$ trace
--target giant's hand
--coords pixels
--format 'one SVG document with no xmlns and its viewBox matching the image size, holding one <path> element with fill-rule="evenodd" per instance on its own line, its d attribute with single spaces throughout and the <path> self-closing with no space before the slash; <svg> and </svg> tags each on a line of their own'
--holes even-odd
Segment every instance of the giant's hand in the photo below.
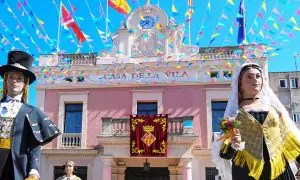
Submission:
<svg viewBox="0 0 300 180">
<path fill-rule="evenodd" d="M 239 130 L 238 129 L 234 129 L 233 134 L 233 136 L 231 138 L 231 147 L 235 149 L 236 150 L 243 151 L 241 150 L 245 149 L 245 142 L 241 142 L 241 135 Z"/>
<path fill-rule="evenodd" d="M 233 136 L 231 138 L 231 143 L 234 145 L 239 145 L 241 142 L 241 135 L 239 129 L 234 129 L 233 132 Z"/>
<path fill-rule="evenodd" d="M 26 178 L 24 179 L 26 180 L 39 180 L 39 177 L 36 175 L 30 175 Z"/>
</svg>

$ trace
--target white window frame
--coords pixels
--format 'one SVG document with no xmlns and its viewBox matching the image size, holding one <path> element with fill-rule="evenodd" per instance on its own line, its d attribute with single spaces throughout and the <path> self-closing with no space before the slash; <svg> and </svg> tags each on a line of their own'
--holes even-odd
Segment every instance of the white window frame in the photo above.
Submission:
<svg viewBox="0 0 300 180">
<path fill-rule="evenodd" d="M 295 112 L 297 113 L 293 113 L 293 119 L 295 123 L 300 123 L 300 112 Z"/>
<path fill-rule="evenodd" d="M 290 81 L 290 87 L 293 88 L 298 88 L 296 85 L 299 83 L 297 81 L 299 80 L 296 78 L 291 78 Z M 294 87 L 292 82 L 294 81 L 294 85 L 295 85 Z M 296 84 L 296 82 L 297 82 L 297 83 Z"/>
<path fill-rule="evenodd" d="M 287 83 L 287 79 L 280 79 L 279 80 L 279 88 L 288 88 Z M 283 80 L 285 83 L 285 87 L 282 87 L 280 82 L 282 81 L 280 80 Z"/>
<path fill-rule="evenodd" d="M 137 102 L 141 102 L 145 101 L 152 102 L 154 101 L 157 102 L 157 113 L 159 114 L 163 114 L 163 98 L 162 96 L 163 90 L 132 90 L 132 114 L 137 114 Z"/>
<path fill-rule="evenodd" d="M 94 156 L 92 156 L 88 153 L 87 153 L 83 155 L 83 153 L 77 150 L 70 150 L 70 153 L 66 155 L 65 153 L 49 154 L 48 156 L 46 155 L 42 155 L 44 156 L 42 159 L 41 165 L 40 174 L 42 177 L 46 175 L 50 176 L 49 177 L 49 179 L 54 179 L 54 166 L 62 166 L 64 163 L 65 165 L 66 160 L 72 159 L 76 164 L 78 166 L 87 166 L 88 176 L 87 174 L 87 179 L 92 179 L 93 166 L 92 166 L 91 162 L 93 162 L 94 158 Z M 63 156 L 60 155 L 63 154 Z"/>
<path fill-rule="evenodd" d="M 81 148 L 85 148 L 86 146 L 87 125 L 87 110 L 88 96 L 89 92 L 87 91 L 83 92 L 59 92 L 59 112 L 58 127 L 62 130 L 64 129 L 65 111 L 65 104 L 74 103 L 81 103 L 83 104 L 82 115 L 82 123 L 81 144 Z M 60 148 L 61 148 L 62 142 L 61 143 L 61 138 L 58 138 L 57 141 L 57 147 Z"/>
<path fill-rule="evenodd" d="M 231 88 L 206 88 L 206 107 L 207 113 L 206 111 L 207 123 L 207 137 L 208 149 L 210 149 L 212 145 L 212 134 L 213 136 L 212 127 L 212 115 L 211 102 L 214 101 L 228 101 L 228 97 L 230 97 Z"/>
</svg>

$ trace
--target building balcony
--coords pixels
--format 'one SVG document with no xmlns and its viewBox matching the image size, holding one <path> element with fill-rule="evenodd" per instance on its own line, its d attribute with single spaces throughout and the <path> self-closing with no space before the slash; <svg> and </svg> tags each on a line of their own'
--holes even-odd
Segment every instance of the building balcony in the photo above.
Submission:
<svg viewBox="0 0 300 180">
<path fill-rule="evenodd" d="M 76 66 L 95 66 L 96 64 L 97 58 L 96 60 L 97 55 L 95 53 L 91 53 L 89 54 L 65 54 L 61 57 L 57 58 L 59 59 L 58 64 L 61 66 L 69 65 Z"/>
<path fill-rule="evenodd" d="M 98 136 L 97 136 L 100 147 L 103 147 L 105 154 L 109 154 L 115 157 L 130 157 L 130 118 L 124 118 L 116 119 L 109 117 L 105 117 L 107 118 L 102 118 L 102 133 Z M 181 157 L 191 157 L 192 151 L 192 147 L 198 137 L 192 130 L 193 124 L 193 117 L 177 117 L 175 118 L 168 118 L 168 138 L 167 142 L 168 146 L 168 157 L 176 158 Z"/>
<path fill-rule="evenodd" d="M 124 136 L 129 136 L 130 132 L 130 120 L 129 118 L 125 118 L 115 119 L 108 117 L 104 118 L 102 118 L 102 132 L 101 137 Z M 184 136 L 193 135 L 192 128 L 192 120 L 190 120 L 194 117 L 180 117 L 178 118 L 169 118 L 168 121 L 168 135 L 177 135 Z"/>
<path fill-rule="evenodd" d="M 81 144 L 82 134 L 80 133 L 63 133 L 61 136 L 61 148 L 81 148 Z"/>
</svg>

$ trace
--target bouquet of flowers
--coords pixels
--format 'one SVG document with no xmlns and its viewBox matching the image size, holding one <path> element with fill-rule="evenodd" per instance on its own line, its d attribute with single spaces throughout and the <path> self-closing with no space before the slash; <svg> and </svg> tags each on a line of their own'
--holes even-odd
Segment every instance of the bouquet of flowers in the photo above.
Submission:
<svg viewBox="0 0 300 180">
<path fill-rule="evenodd" d="M 233 136 L 234 132 L 238 127 L 240 123 L 240 122 L 233 119 L 229 117 L 225 118 L 223 118 L 220 123 L 220 128 L 223 134 L 220 138 L 217 139 L 217 141 L 219 141 L 225 139 L 224 141 L 225 143 L 230 141 L 231 137 Z"/>
</svg>

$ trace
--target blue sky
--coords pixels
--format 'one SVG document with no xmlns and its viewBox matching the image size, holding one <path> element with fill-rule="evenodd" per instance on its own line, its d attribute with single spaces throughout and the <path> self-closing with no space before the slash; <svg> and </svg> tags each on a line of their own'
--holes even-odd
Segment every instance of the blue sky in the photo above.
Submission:
<svg viewBox="0 0 300 180">
<path fill-rule="evenodd" d="M 54 52 L 57 47 L 58 31 L 59 8 L 60 0 L 0 0 L 0 32 L 1 36 L 0 49 L 0 64 L 6 64 L 7 52 L 14 48 L 24 50 L 34 55 L 34 57 L 39 57 L 39 54 L 48 54 Z M 295 30 L 298 26 L 300 29 L 300 0 L 245 0 L 246 18 L 246 25 L 247 39 L 249 43 L 257 42 L 269 45 L 272 50 L 268 51 L 269 60 L 269 71 L 273 72 L 278 71 L 291 71 L 295 70 L 293 54 L 300 53 L 300 31 Z M 59 42 L 59 48 L 67 53 L 84 52 L 98 52 L 106 48 L 100 37 L 98 30 L 105 32 L 106 19 L 109 19 L 109 28 L 110 32 L 114 33 L 126 16 L 120 14 L 110 7 L 108 9 L 108 17 L 106 17 L 106 0 L 84 0 L 80 1 L 70 0 L 62 0 L 63 3 L 70 12 L 74 10 L 72 14 L 82 31 L 89 36 L 90 42 L 85 42 L 78 49 L 78 43 L 72 31 L 65 30 L 61 27 Z M 193 0 L 194 13 L 191 21 L 191 30 L 192 44 L 202 47 L 207 47 L 214 34 L 218 34 L 213 42 L 210 46 L 218 46 L 237 45 L 237 29 L 233 23 L 237 15 L 240 0 Z M 174 17 L 177 24 L 185 24 L 187 5 L 187 0 L 151 0 L 150 3 L 154 5 L 158 5 L 165 10 L 169 17 Z M 127 0 L 132 10 L 140 7 L 145 4 L 145 0 Z M 34 86 L 31 86 L 30 102 L 35 104 L 35 93 Z M 172 13 L 172 3 L 177 10 L 177 14 Z M 300 67 L 300 55 L 297 60 Z M 187 36 L 183 42 L 188 43 Z"/>
</svg>

